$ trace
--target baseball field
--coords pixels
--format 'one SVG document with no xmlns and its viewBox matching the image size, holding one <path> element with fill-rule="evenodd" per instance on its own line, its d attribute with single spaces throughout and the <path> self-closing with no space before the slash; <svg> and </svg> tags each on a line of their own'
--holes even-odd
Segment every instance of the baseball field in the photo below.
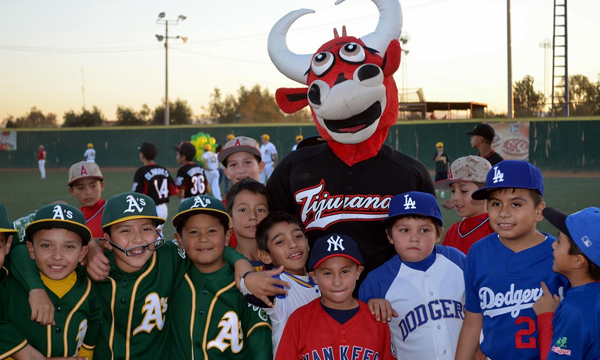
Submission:
<svg viewBox="0 0 600 360">
<path fill-rule="evenodd" d="M 67 185 L 67 169 L 47 171 L 47 180 L 39 180 L 39 171 L 0 171 L 0 199 L 7 207 L 11 221 L 32 212 L 42 206 L 58 200 L 62 200 L 76 207 L 80 206 L 70 194 Z M 589 206 L 600 206 L 600 174 L 591 174 L 581 175 L 569 173 L 553 173 L 545 175 L 545 199 L 547 206 L 555 207 L 567 213 L 573 212 Z M 103 195 L 105 199 L 119 193 L 131 190 L 134 169 L 104 169 L 103 173 L 106 185 Z M 165 238 L 170 239 L 175 230 L 170 222 L 172 217 L 176 212 L 179 202 L 178 198 L 172 196 L 169 206 L 169 218 L 164 228 Z M 445 228 L 460 220 L 455 211 L 442 209 Z M 556 235 L 556 230 L 544 220 L 537 228 Z M 177 169 L 169 169 L 171 173 L 175 174 Z M 446 200 L 450 195 L 449 189 L 446 193 Z M 444 199 L 439 199 L 440 206 Z"/>
</svg>

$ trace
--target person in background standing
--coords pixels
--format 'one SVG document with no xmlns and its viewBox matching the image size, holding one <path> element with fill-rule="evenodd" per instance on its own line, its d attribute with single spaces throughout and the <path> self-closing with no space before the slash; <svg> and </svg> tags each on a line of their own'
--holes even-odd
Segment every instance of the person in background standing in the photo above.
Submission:
<svg viewBox="0 0 600 360">
<path fill-rule="evenodd" d="M 46 164 L 46 152 L 43 145 L 39 145 L 39 150 L 37 155 L 38 165 L 39 165 L 40 177 L 41 181 L 46 179 L 45 162 Z"/>
<path fill-rule="evenodd" d="M 295 151 L 296 150 L 299 143 L 303 140 L 303 136 L 301 135 L 297 135 L 295 139 L 296 140 L 296 144 L 292 147 L 292 151 Z"/>
<path fill-rule="evenodd" d="M 435 182 L 442 180 L 448 179 L 448 172 L 450 161 L 449 157 L 444 151 L 444 144 L 441 142 L 436 142 L 436 148 L 437 150 L 433 157 L 436 164 Z M 441 198 L 445 198 L 445 191 L 442 189 L 436 189 L 436 194 L 439 190 L 439 194 Z"/>
<path fill-rule="evenodd" d="M 95 163 L 95 158 L 96 152 L 94 148 L 93 147 L 93 143 L 89 143 L 88 142 L 86 151 L 84 152 L 84 156 L 83 161 Z"/>
<path fill-rule="evenodd" d="M 491 145 L 495 136 L 495 131 L 491 125 L 487 124 L 477 124 L 473 130 L 465 133 L 465 134 L 470 135 L 471 147 L 479 151 L 478 155 L 484 158 L 490 162 L 493 167 L 498 163 L 504 160 L 501 155 L 500 155 L 493 150 Z"/>
<path fill-rule="evenodd" d="M 260 175 L 260 182 L 265 184 L 271 175 L 278 162 L 278 156 L 277 151 L 274 145 L 270 141 L 270 137 L 268 134 L 264 134 L 261 136 L 262 144 L 260 147 L 261 155 L 262 159 L 265 163 L 265 167 L 264 171 Z"/>
</svg>

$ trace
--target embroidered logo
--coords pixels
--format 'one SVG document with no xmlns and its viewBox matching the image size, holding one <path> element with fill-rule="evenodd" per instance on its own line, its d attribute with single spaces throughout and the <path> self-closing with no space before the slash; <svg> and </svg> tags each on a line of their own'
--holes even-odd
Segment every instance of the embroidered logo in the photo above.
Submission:
<svg viewBox="0 0 600 360">
<path fill-rule="evenodd" d="M 190 209 L 196 208 L 200 207 L 205 208 L 210 204 L 211 204 L 211 200 L 209 199 L 203 199 L 202 197 L 198 196 L 197 195 L 194 199 L 194 203 L 191 207 Z"/>
<path fill-rule="evenodd" d="M 406 210 L 412 209 L 416 209 L 416 201 L 415 201 L 407 194 L 408 195 L 404 195 L 405 199 L 404 208 Z"/>
<path fill-rule="evenodd" d="M 581 240 L 586 247 L 591 247 L 592 245 L 592 243 L 588 236 L 583 236 L 581 239 Z"/>
<path fill-rule="evenodd" d="M 89 175 L 88 171 L 87 170 L 85 165 L 81 165 L 80 176 Z"/>
<path fill-rule="evenodd" d="M 499 170 L 497 166 L 495 167 L 494 168 L 494 176 L 492 179 L 494 184 L 496 183 L 503 182 L 504 180 L 504 174 Z"/>
<path fill-rule="evenodd" d="M 72 219 L 73 218 L 73 214 L 71 211 L 67 210 L 68 211 L 63 211 L 63 209 L 60 205 L 56 205 L 53 209 L 53 219 L 56 219 L 65 220 L 65 215 L 68 219 Z"/>
<path fill-rule="evenodd" d="M 136 211 L 141 213 L 143 210 L 145 205 L 145 200 L 142 198 L 136 199 L 133 195 L 129 195 L 125 198 L 128 204 L 128 208 L 123 212 L 125 213 L 130 212 L 135 213 Z"/>
<path fill-rule="evenodd" d="M 558 338 L 554 346 L 551 347 L 551 351 L 560 355 L 564 355 L 571 356 L 571 350 L 567 349 L 567 337 L 561 337 L 559 338 Z"/>
<path fill-rule="evenodd" d="M 333 251 L 343 251 L 346 249 L 343 245 L 343 240 L 338 234 L 334 240 L 333 236 L 328 239 L 327 241 L 329 245 L 327 251 L 330 252 L 332 251 L 332 245 L 334 247 Z M 338 250 L 338 246 L 339 248 L 341 250 Z"/>
</svg>

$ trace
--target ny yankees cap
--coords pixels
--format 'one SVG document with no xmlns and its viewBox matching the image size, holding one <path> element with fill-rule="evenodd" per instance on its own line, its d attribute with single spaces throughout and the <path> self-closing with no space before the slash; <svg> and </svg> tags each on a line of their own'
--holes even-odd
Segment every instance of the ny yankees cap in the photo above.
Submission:
<svg viewBox="0 0 600 360">
<path fill-rule="evenodd" d="M 151 142 L 144 142 L 138 148 L 139 152 L 143 154 L 146 159 L 151 160 L 155 159 L 158 154 L 158 150 L 156 146 L 156 145 Z"/>
<path fill-rule="evenodd" d="M 490 141 L 493 141 L 495 135 L 495 131 L 493 127 L 488 124 L 479 124 L 475 126 L 473 130 L 465 132 L 465 134 L 473 136 L 474 135 L 482 136 Z"/>
<path fill-rule="evenodd" d="M 78 209 L 72 206 L 65 204 L 50 204 L 40 208 L 36 213 L 33 221 L 27 225 L 25 232 L 27 239 L 31 240 L 33 234 L 40 230 L 57 228 L 62 229 L 66 229 L 75 233 L 82 237 L 83 245 L 88 244 L 92 237 L 92 233 L 86 225 L 86 221 L 82 212 Z"/>
<path fill-rule="evenodd" d="M 196 147 L 188 141 L 183 141 L 177 146 L 173 146 L 174 150 L 176 150 L 178 153 L 187 157 L 191 157 L 193 158 L 196 154 Z"/>
<path fill-rule="evenodd" d="M 472 195 L 472 199 L 479 200 L 487 199 L 490 193 L 498 189 L 513 188 L 532 189 L 537 190 L 543 197 L 544 191 L 544 184 L 542 174 L 538 168 L 524 160 L 504 160 L 495 165 L 488 173 L 486 179 L 486 186 L 476 191 Z"/>
<path fill-rule="evenodd" d="M 474 182 L 485 183 L 487 174 L 491 168 L 491 165 L 488 160 L 479 156 L 469 155 L 455 160 L 451 165 L 449 177 L 448 179 L 440 180 L 435 183 L 435 187 L 439 189 L 445 189 L 449 188 L 450 184 L 456 182 Z"/>
<path fill-rule="evenodd" d="M 12 224 L 9 220 L 7 210 L 5 206 L 1 201 L 0 203 L 0 233 L 17 233 L 18 231 L 13 228 Z"/>
<path fill-rule="evenodd" d="M 261 158 L 260 148 L 256 140 L 248 137 L 243 136 L 239 136 L 227 142 L 221 151 L 219 152 L 218 157 L 219 162 L 223 163 L 231 154 L 239 152 L 247 152 Z"/>
<path fill-rule="evenodd" d="M 600 208 L 594 207 L 587 208 L 567 216 L 567 215 L 554 208 L 547 207 L 543 210 L 543 214 L 546 219 L 561 232 L 573 240 L 579 249 L 596 265 L 600 266 Z"/>
<path fill-rule="evenodd" d="M 165 219 L 158 217 L 155 202 L 149 196 L 135 192 L 126 192 L 112 197 L 106 202 L 102 217 L 102 228 L 104 229 L 114 224 L 130 220 L 141 219 L 151 219 L 158 225 L 165 224 Z"/>
<path fill-rule="evenodd" d="M 440 225 L 444 225 L 440 208 L 436 199 L 432 194 L 415 191 L 405 193 L 400 194 L 393 197 L 390 203 L 388 217 L 382 221 L 387 225 L 390 221 L 395 219 L 400 216 L 406 216 L 415 215 L 424 216 L 439 220 Z"/>
<path fill-rule="evenodd" d="M 94 178 L 103 181 L 104 179 L 99 167 L 96 163 L 92 163 L 84 161 L 73 164 L 69 171 L 68 186 L 70 186 L 77 181 L 84 178 Z"/>
<path fill-rule="evenodd" d="M 363 265 L 364 261 L 357 244 L 354 239 L 347 235 L 334 233 L 322 237 L 318 239 L 313 246 L 308 263 L 308 269 L 312 270 L 319 266 L 323 262 L 329 258 L 339 256 L 351 259 L 359 265 Z"/>
<path fill-rule="evenodd" d="M 222 201 L 210 196 L 200 195 L 188 199 L 181 203 L 178 209 L 178 213 L 173 217 L 172 222 L 173 226 L 176 228 L 181 225 L 191 216 L 203 213 L 217 217 L 226 227 L 230 227 L 231 220 Z"/>
</svg>

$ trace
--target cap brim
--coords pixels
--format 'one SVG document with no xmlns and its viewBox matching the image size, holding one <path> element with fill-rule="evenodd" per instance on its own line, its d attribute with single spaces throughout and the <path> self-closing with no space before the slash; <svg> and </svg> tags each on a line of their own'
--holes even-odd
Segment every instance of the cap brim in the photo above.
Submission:
<svg viewBox="0 0 600 360">
<path fill-rule="evenodd" d="M 471 196 L 472 199 L 477 200 L 485 200 L 489 199 L 489 194 L 494 191 L 498 190 L 507 189 L 511 189 L 515 188 L 520 189 L 537 190 L 540 191 L 535 187 L 525 187 L 521 186 L 517 187 L 511 186 L 507 186 L 503 187 L 486 187 L 476 190 Z"/>
<path fill-rule="evenodd" d="M 173 149 L 177 151 L 179 151 L 179 146 L 173 146 Z"/>
<path fill-rule="evenodd" d="M 440 180 L 434 183 L 434 187 L 437 189 L 449 189 L 450 185 L 451 184 L 457 182 L 469 182 L 473 183 L 475 182 L 471 180 L 453 179 L 442 179 L 444 180 Z"/>
<path fill-rule="evenodd" d="M 165 223 L 165 219 L 158 217 L 143 215 L 145 216 L 136 215 L 138 216 L 132 216 L 121 218 L 107 224 L 102 225 L 103 230 L 104 229 L 115 224 L 131 220 L 142 219 L 150 219 L 154 221 L 157 225 L 161 225 Z"/>
<path fill-rule="evenodd" d="M 553 208 L 548 207 L 543 209 L 543 214 L 544 218 L 560 231 L 566 235 L 571 238 L 571 236 L 566 225 L 566 221 L 567 215 Z"/>
<path fill-rule="evenodd" d="M 92 238 L 92 234 L 90 230 L 85 226 L 81 225 L 80 223 L 67 220 L 53 219 L 45 219 L 32 222 L 26 227 L 25 232 L 29 240 L 31 240 L 31 235 L 39 230 L 57 228 L 66 229 L 75 233 L 82 237 L 83 245 L 87 245 Z"/>
<path fill-rule="evenodd" d="M 344 257 L 349 259 L 353 261 L 359 265 L 359 266 L 363 265 L 359 260 L 353 257 L 346 254 L 337 253 L 325 257 L 321 259 L 313 265 L 308 268 L 311 270 L 313 270 L 325 261 L 331 258 L 336 257 Z"/>
<path fill-rule="evenodd" d="M 229 148 L 225 149 L 223 149 L 220 153 L 219 151 L 218 158 L 219 162 L 223 163 L 224 160 L 229 156 L 234 153 L 241 152 L 247 152 L 259 157 L 260 158 L 262 158 L 261 155 L 260 151 L 254 147 L 246 145 L 242 145 L 238 146 L 233 146 Z"/>
<path fill-rule="evenodd" d="M 103 181 L 104 181 L 104 177 L 100 176 L 83 176 L 76 179 L 69 181 L 67 185 L 70 186 L 74 183 L 78 181 L 78 180 L 91 178 L 93 179 L 97 179 Z"/>
<path fill-rule="evenodd" d="M 18 233 L 18 230 L 13 229 L 9 228 L 0 228 L 0 233 Z"/>
<path fill-rule="evenodd" d="M 172 223 L 174 227 L 178 227 L 180 225 L 191 216 L 203 213 L 211 215 L 216 217 L 220 219 L 223 223 L 227 223 L 231 227 L 231 219 L 228 213 L 220 210 L 215 209 L 203 208 L 192 208 L 194 209 L 189 209 L 181 212 L 174 216 Z"/>
<path fill-rule="evenodd" d="M 468 131 L 464 133 L 467 135 L 475 135 L 473 131 Z"/>
</svg>

